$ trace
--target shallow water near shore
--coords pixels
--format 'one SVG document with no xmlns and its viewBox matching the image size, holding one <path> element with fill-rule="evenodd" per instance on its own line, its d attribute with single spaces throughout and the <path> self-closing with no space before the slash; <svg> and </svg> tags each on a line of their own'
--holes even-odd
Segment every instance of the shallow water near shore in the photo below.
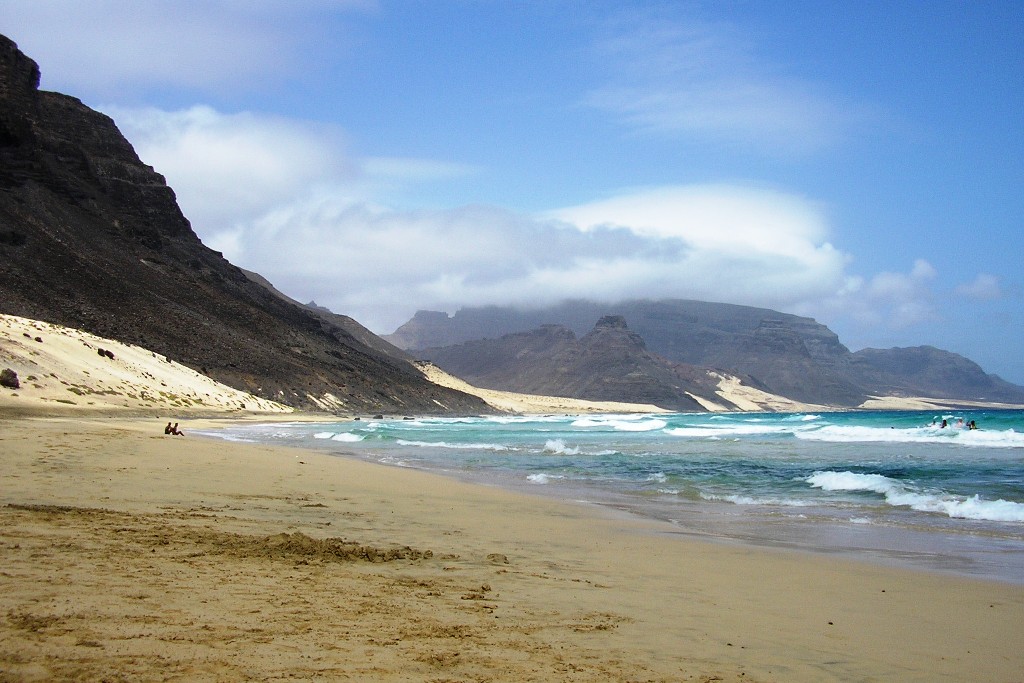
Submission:
<svg viewBox="0 0 1024 683">
<path fill-rule="evenodd" d="M 229 439 L 304 447 L 383 463 L 432 471 L 465 480 L 609 507 L 672 523 L 679 533 L 720 541 L 847 555 L 870 561 L 1024 584 L 1024 411 L 974 410 L 942 413 L 907 411 L 820 413 L 775 413 L 505 416 L 399 419 L 235 425 L 203 434 Z M 979 429 L 966 428 L 973 419 Z"/>
</svg>

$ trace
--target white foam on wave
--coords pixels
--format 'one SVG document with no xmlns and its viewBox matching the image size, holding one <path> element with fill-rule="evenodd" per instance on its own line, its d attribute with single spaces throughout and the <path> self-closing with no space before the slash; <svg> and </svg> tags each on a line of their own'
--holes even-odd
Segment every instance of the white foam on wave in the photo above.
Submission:
<svg viewBox="0 0 1024 683">
<path fill-rule="evenodd" d="M 927 427 L 917 428 L 901 429 L 860 426 L 842 426 L 830 425 L 813 430 L 804 431 L 796 434 L 797 438 L 814 441 L 837 442 L 935 442 L 941 435 L 936 434 L 936 430 Z M 952 434 L 946 437 L 951 438 Z"/>
<path fill-rule="evenodd" d="M 730 425 L 717 425 L 702 427 L 681 427 L 666 429 L 665 433 L 672 436 L 695 438 L 719 438 L 731 436 L 741 436 L 771 434 L 796 433 L 798 428 L 787 426 L 777 426 L 762 424 L 732 424 Z"/>
<path fill-rule="evenodd" d="M 954 427 L 943 428 L 930 426 L 926 427 L 896 429 L 861 426 L 841 426 L 831 425 L 815 429 L 793 432 L 797 438 L 814 441 L 840 442 L 947 443 L 968 446 L 1007 448 L 1024 448 L 1024 435 L 1013 430 L 999 431 L 958 429 Z"/>
<path fill-rule="evenodd" d="M 796 413 L 781 418 L 781 421 L 786 422 L 809 422 L 819 420 L 821 419 L 821 415 Z"/>
<path fill-rule="evenodd" d="M 229 433 L 225 430 L 208 431 L 198 430 L 192 430 L 193 434 L 214 438 L 218 438 L 225 441 L 241 443 L 259 443 L 258 439 L 252 438 L 242 435 Z"/>
<path fill-rule="evenodd" d="M 612 428 L 617 431 L 638 432 L 659 430 L 665 428 L 667 424 L 665 420 L 657 418 L 634 418 L 630 416 L 610 418 L 583 418 L 572 421 L 571 426 L 583 428 L 594 427 Z"/>
<path fill-rule="evenodd" d="M 867 474 L 850 472 L 818 471 L 805 479 L 812 487 L 819 488 L 825 491 L 865 491 L 886 494 L 895 489 L 902 486 L 898 481 L 879 474 Z"/>
<path fill-rule="evenodd" d="M 958 441 L 967 445 L 1004 448 L 1024 448 L 1024 433 L 1017 432 L 1012 429 L 1002 431 L 978 430 L 961 430 L 958 435 Z"/>
<path fill-rule="evenodd" d="M 360 435 L 347 432 L 344 432 L 333 435 L 330 439 L 334 441 L 353 443 L 362 441 L 366 438 L 365 435 Z"/>
<path fill-rule="evenodd" d="M 482 418 L 474 418 L 474 420 L 485 422 L 500 424 L 546 423 L 557 422 L 564 422 L 566 417 L 554 415 L 499 415 Z"/>
<path fill-rule="evenodd" d="M 313 439 L 330 439 L 335 436 L 335 432 L 319 432 L 312 435 Z"/>
<path fill-rule="evenodd" d="M 277 439 L 291 439 L 301 437 L 301 432 L 282 429 L 276 429 L 271 431 L 267 432 L 262 435 L 264 438 Z"/>
<path fill-rule="evenodd" d="M 566 477 L 559 475 L 551 475 L 543 473 L 537 473 L 533 474 L 527 475 L 526 479 L 533 483 L 543 485 L 548 484 L 552 480 L 564 479 Z"/>
<path fill-rule="evenodd" d="M 551 439 L 546 441 L 543 452 L 558 455 L 579 455 L 581 450 L 577 447 L 570 447 L 561 439 Z"/>
<path fill-rule="evenodd" d="M 805 480 L 812 486 L 827 491 L 870 492 L 882 495 L 888 505 L 907 507 L 918 511 L 944 514 L 952 518 L 1008 522 L 1024 522 L 1024 503 L 1002 500 L 983 500 L 977 495 L 967 497 L 935 492 L 921 492 L 902 482 L 879 474 L 823 471 L 816 472 Z"/>
<path fill-rule="evenodd" d="M 712 501 L 723 501 L 732 503 L 738 505 L 762 505 L 796 507 L 807 507 L 815 504 L 810 501 L 798 499 L 774 497 L 757 497 L 739 494 L 729 494 L 723 495 L 701 492 L 700 497 L 705 500 Z"/>
<path fill-rule="evenodd" d="M 477 450 L 504 451 L 515 450 L 507 446 L 501 444 L 479 443 L 453 443 L 441 441 L 434 442 L 422 441 L 415 441 L 399 439 L 395 441 L 400 445 L 409 446 L 437 448 L 443 448 L 461 450 Z"/>
</svg>

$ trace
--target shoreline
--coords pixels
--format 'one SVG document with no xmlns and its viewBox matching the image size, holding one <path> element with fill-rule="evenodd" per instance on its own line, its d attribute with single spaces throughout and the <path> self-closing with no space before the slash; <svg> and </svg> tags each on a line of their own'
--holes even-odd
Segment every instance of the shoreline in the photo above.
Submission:
<svg viewBox="0 0 1024 683">
<path fill-rule="evenodd" d="M 1024 587 L 878 566 L 848 560 L 666 536 L 669 525 L 623 514 L 307 450 L 189 438 L 158 435 L 159 420 L 36 418 L 0 420 L 0 447 L 4 449 L 0 536 L 6 560 L 0 604 L 0 662 L 18 679 L 123 676 L 141 680 L 206 677 L 277 679 L 289 676 L 389 680 L 700 680 L 755 681 L 940 680 L 1015 680 L 1024 664 L 1019 647 Z M 341 552 L 341 538 L 363 547 L 362 558 Z"/>
<path fill-rule="evenodd" d="M 701 542 L 775 549 L 821 557 L 836 556 L 881 566 L 1024 586 L 1024 557 L 1018 536 L 1003 538 L 998 531 L 956 527 L 944 518 L 933 519 L 921 512 L 915 522 L 883 516 L 875 524 L 851 520 L 851 513 L 810 504 L 780 510 L 777 506 L 692 500 L 628 493 L 577 482 L 554 480 L 536 483 L 519 471 L 490 469 L 470 470 L 413 457 L 413 461 L 381 451 L 378 447 L 363 450 L 326 439 L 300 444 L 273 439 L 256 440 L 252 443 L 274 443 L 391 468 L 421 472 L 472 485 L 491 487 L 519 495 L 580 505 L 612 514 L 629 516 L 640 522 L 668 525 L 667 536 L 688 538 Z M 232 426 L 233 420 L 201 429 L 198 436 L 220 439 L 214 432 Z M 316 419 L 309 420 L 331 431 L 348 420 Z M 266 425 L 283 424 L 289 420 L 277 419 L 267 421 Z"/>
</svg>

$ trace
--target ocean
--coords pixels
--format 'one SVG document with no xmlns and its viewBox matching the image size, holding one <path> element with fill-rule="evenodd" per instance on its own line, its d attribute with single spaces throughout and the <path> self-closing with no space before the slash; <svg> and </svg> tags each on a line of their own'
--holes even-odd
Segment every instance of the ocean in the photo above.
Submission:
<svg viewBox="0 0 1024 683">
<path fill-rule="evenodd" d="M 1024 584 L 1024 411 L 980 410 L 937 412 L 899 411 L 796 413 L 496 416 L 241 424 L 203 434 L 227 439 L 295 446 L 402 467 L 417 468 L 465 480 L 600 506 L 669 522 L 675 533 L 709 540 L 850 556 L 867 561 Z"/>
</svg>

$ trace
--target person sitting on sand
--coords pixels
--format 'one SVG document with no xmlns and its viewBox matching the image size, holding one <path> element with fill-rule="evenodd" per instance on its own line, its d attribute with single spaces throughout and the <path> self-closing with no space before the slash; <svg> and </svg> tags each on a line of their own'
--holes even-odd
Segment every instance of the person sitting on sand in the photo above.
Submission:
<svg viewBox="0 0 1024 683">
<path fill-rule="evenodd" d="M 172 425 L 169 421 L 165 427 L 164 434 L 168 435 L 172 433 Z"/>
<path fill-rule="evenodd" d="M 173 427 L 169 421 L 164 431 L 165 435 L 183 435 L 183 432 L 178 429 L 178 423 L 173 423 Z"/>
</svg>

